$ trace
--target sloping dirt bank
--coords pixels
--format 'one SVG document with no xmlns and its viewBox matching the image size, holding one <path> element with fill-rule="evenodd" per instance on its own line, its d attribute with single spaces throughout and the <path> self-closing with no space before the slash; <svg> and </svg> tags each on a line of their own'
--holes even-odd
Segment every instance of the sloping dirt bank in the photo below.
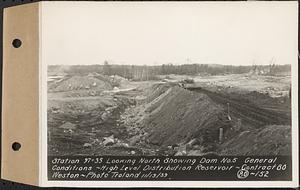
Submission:
<svg viewBox="0 0 300 190">
<path fill-rule="evenodd" d="M 220 93 L 212 92 L 202 89 L 192 91 L 181 88 L 175 83 L 155 84 L 149 88 L 145 89 L 143 96 L 139 97 L 137 105 L 128 109 L 121 115 L 121 119 L 128 132 L 131 139 L 138 139 L 136 143 L 142 146 L 147 146 L 158 150 L 158 154 L 167 155 L 199 155 L 212 154 L 235 155 L 240 151 L 240 155 L 246 155 L 255 154 L 266 149 L 267 154 L 271 155 L 286 154 L 291 154 L 290 144 L 291 142 L 290 135 L 291 131 L 289 114 L 276 110 L 268 110 L 261 107 L 252 102 L 238 96 L 231 97 Z M 257 139 L 257 148 L 253 150 L 254 139 Z M 272 135 L 276 133 L 285 134 L 282 136 Z M 229 102 L 229 112 L 227 111 Z"/>
<path fill-rule="evenodd" d="M 166 147 L 175 146 L 185 146 L 191 139 L 197 139 L 206 151 L 214 151 L 215 147 L 218 142 L 219 128 L 223 128 L 225 134 L 231 127 L 223 108 L 211 100 L 207 95 L 193 92 L 184 89 L 175 84 L 156 84 L 146 91 L 146 96 L 133 108 L 129 108 L 120 116 L 129 133 L 132 138 L 140 138 L 139 143 L 149 145 L 163 151 Z"/>
<path fill-rule="evenodd" d="M 158 145 L 171 145 L 175 143 L 182 143 L 182 142 L 197 136 L 200 131 L 206 129 L 212 131 L 212 135 L 218 128 L 223 126 L 223 109 L 209 99 L 206 95 L 193 93 L 179 87 L 173 87 L 149 103 L 145 107 L 145 112 L 147 115 L 142 123 L 142 127 L 151 134 L 149 138 L 150 143 Z"/>
<path fill-rule="evenodd" d="M 196 89 L 192 89 L 194 92 L 203 93 L 207 95 L 215 102 L 219 104 L 224 106 L 229 102 L 230 110 L 230 114 L 234 117 L 242 119 L 243 122 L 249 126 L 258 128 L 267 125 L 273 124 L 282 125 L 291 123 L 290 110 L 283 113 L 275 110 L 271 110 L 265 109 L 254 102 L 259 102 L 261 98 L 265 96 L 256 92 L 256 99 L 251 101 L 246 97 L 252 97 L 253 92 L 249 94 L 245 94 L 242 96 L 238 96 L 232 93 L 230 94 L 224 94 L 220 93 L 212 92 L 203 88 L 198 88 Z M 276 105 L 278 108 L 278 104 L 276 103 L 276 99 L 273 99 L 273 103 L 269 100 L 268 101 L 269 106 Z M 268 98 L 272 99 L 271 97 Z"/>
<path fill-rule="evenodd" d="M 284 109 L 280 109 L 280 104 L 270 104 L 271 109 L 266 109 L 240 96 L 229 96 L 220 92 L 213 92 L 202 90 L 191 91 L 181 87 L 176 83 L 148 82 L 138 84 L 136 88 L 124 91 L 116 90 L 107 91 L 100 94 L 86 96 L 86 92 L 78 97 L 72 95 L 79 90 L 74 89 L 70 91 L 48 93 L 48 142 L 50 155 L 194 155 L 198 156 L 211 154 L 228 155 L 252 155 L 265 153 L 272 155 L 291 154 L 291 131 L 289 114 L 285 115 Z M 227 110 L 227 103 L 229 103 L 230 111 Z M 82 89 L 82 91 L 89 91 L 92 89 Z M 93 85 L 92 80 L 88 83 Z M 73 88 L 76 83 L 72 83 Z M 271 99 L 267 101 L 272 103 Z M 80 81 L 76 80 L 79 85 Z"/>
<path fill-rule="evenodd" d="M 262 129 L 258 129 L 251 131 L 244 131 L 239 134 L 235 137 L 222 144 L 219 148 L 219 154 L 222 155 L 291 155 L 291 126 L 277 125 L 269 125 L 271 126 L 266 126 Z"/>
<path fill-rule="evenodd" d="M 61 80 L 53 82 L 49 84 L 48 91 L 53 92 L 62 92 L 78 90 L 92 90 L 97 91 L 106 90 L 110 90 L 113 88 L 111 83 L 108 78 L 105 77 L 99 78 L 100 76 L 95 77 L 93 76 L 69 76 L 71 77 L 66 77 Z"/>
</svg>

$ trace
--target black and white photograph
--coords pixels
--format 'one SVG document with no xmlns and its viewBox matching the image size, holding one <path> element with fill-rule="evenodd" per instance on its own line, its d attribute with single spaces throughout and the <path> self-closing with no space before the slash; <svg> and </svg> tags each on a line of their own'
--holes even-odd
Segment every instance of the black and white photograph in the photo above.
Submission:
<svg viewBox="0 0 300 190">
<path fill-rule="evenodd" d="M 222 185 L 221 181 L 248 181 L 251 188 L 257 184 L 252 181 L 270 181 L 271 186 L 277 181 L 292 181 L 295 171 L 292 166 L 295 162 L 297 151 L 293 143 L 297 140 L 297 109 L 294 105 L 297 101 L 297 68 L 298 60 L 297 7 L 295 2 L 229 2 L 93 2 L 75 2 L 69 3 L 51 2 L 42 4 L 41 29 L 41 49 L 42 75 L 47 77 L 42 84 L 44 102 L 42 108 L 48 115 L 42 115 L 46 124 L 43 128 L 47 145 L 43 144 L 43 153 L 47 155 L 43 162 L 47 164 L 47 176 L 50 184 L 58 184 L 62 181 L 89 181 L 89 185 L 107 181 L 113 181 L 133 183 L 141 185 L 138 181 L 147 181 L 149 185 L 161 186 L 154 181 L 172 181 L 176 182 L 185 181 L 193 187 L 200 187 L 198 181 L 206 181 L 206 186 Z M 173 185 L 165 182 L 165 186 Z M 210 181 L 217 181 L 213 185 Z"/>
<path fill-rule="evenodd" d="M 44 187 L 145 188 L 262 188 L 298 188 L 299 184 L 298 64 L 299 60 L 298 43 L 298 11 L 299 5 L 297 1 L 103 1 L 42 1 L 38 2 L 20 1 L 2 8 L 3 30 L 1 152 L 1 178 L 10 183 L 18 183 Z"/>
<path fill-rule="evenodd" d="M 175 3 L 164 6 L 148 5 L 140 3 L 122 5 L 112 3 L 107 6 L 97 6 L 87 10 L 84 6 L 80 16 L 75 17 L 76 5 L 68 7 L 61 18 L 59 10 L 51 15 L 51 24 L 56 25 L 63 22 L 66 29 L 44 31 L 45 36 L 52 36 L 56 38 L 46 42 L 50 53 L 45 55 L 48 66 L 47 91 L 48 155 L 131 155 L 162 156 L 166 155 L 185 156 L 222 155 L 291 155 L 291 64 L 295 63 L 294 53 L 291 49 L 296 32 L 291 30 L 289 20 L 290 14 L 276 14 L 282 7 L 272 7 L 269 14 L 265 14 L 265 9 L 257 10 L 255 15 L 249 13 L 257 7 L 225 6 L 224 13 L 217 15 L 210 11 L 206 11 L 208 7 L 218 7 L 211 4 L 205 6 L 184 4 L 179 6 Z M 238 18 L 234 11 L 240 11 Z"/>
</svg>

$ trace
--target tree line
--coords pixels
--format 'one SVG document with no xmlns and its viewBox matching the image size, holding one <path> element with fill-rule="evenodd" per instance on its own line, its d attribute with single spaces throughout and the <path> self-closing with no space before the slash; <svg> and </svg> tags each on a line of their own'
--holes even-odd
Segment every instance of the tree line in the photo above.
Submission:
<svg viewBox="0 0 300 190">
<path fill-rule="evenodd" d="M 183 75 L 211 75 L 234 74 L 251 73 L 255 74 L 268 75 L 278 75 L 282 73 L 286 74 L 291 71 L 291 65 L 277 65 L 273 64 L 267 65 L 236 66 L 230 65 L 194 64 L 181 64 L 183 65 L 166 64 L 153 66 L 143 65 L 122 65 L 110 64 L 106 61 L 101 65 L 73 65 L 64 70 L 65 73 L 71 75 L 86 75 L 92 73 L 97 73 L 110 76 L 113 75 L 118 75 L 128 79 L 137 80 L 156 80 L 158 75 L 168 75 L 172 74 Z M 53 65 L 48 67 L 48 71 L 55 70 L 58 66 Z"/>
</svg>

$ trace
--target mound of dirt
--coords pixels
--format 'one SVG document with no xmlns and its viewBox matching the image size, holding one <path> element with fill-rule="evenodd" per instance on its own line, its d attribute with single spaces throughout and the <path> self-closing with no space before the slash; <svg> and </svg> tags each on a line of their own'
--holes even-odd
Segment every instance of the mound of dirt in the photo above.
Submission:
<svg viewBox="0 0 300 190">
<path fill-rule="evenodd" d="M 155 84 L 148 91 L 148 95 L 146 99 L 146 103 L 136 108 L 137 111 L 132 113 L 133 121 L 143 132 L 147 133 L 149 137 L 147 138 L 150 144 L 161 146 L 166 146 L 174 144 L 184 143 L 193 138 L 205 135 L 204 133 L 210 133 L 209 136 L 213 136 L 212 141 L 217 141 L 219 128 L 225 125 L 224 120 L 224 109 L 211 101 L 209 97 L 203 94 L 192 92 L 179 87 L 173 84 Z"/>
<path fill-rule="evenodd" d="M 104 90 L 110 90 L 113 88 L 111 83 L 103 77 L 100 77 L 103 79 L 100 79 L 97 75 L 97 78 L 92 76 L 73 76 L 69 78 L 66 78 L 58 83 L 54 83 L 49 86 L 49 91 L 56 92 L 61 92 L 77 90 L 95 90 L 99 91 Z"/>
<path fill-rule="evenodd" d="M 270 125 L 259 129 L 252 131 L 244 131 L 234 138 L 226 142 L 220 146 L 220 154 L 223 155 L 257 155 L 255 156 L 262 155 L 291 155 L 291 126 L 279 125 Z"/>
<path fill-rule="evenodd" d="M 70 68 L 70 66 L 62 65 L 49 65 L 47 70 L 48 76 L 63 76 L 67 75 L 67 74 L 66 70 L 67 72 Z"/>
<path fill-rule="evenodd" d="M 157 98 L 164 93 L 169 89 L 172 87 L 178 86 L 177 84 L 173 83 L 157 83 L 150 86 L 150 87 L 145 89 L 145 93 L 143 94 L 147 97 L 146 101 L 148 101 L 145 103 L 148 103 L 152 101 Z"/>
</svg>

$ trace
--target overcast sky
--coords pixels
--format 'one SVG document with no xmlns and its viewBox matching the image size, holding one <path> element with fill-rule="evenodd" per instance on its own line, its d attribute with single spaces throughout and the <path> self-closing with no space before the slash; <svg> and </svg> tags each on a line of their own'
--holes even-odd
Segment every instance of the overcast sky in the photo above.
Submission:
<svg viewBox="0 0 300 190">
<path fill-rule="evenodd" d="M 42 58 L 43 64 L 61 64 L 70 65 L 103 64 L 104 60 L 108 60 L 111 64 L 149 65 L 173 63 L 173 64 L 196 63 L 208 63 L 234 65 L 269 64 L 273 56 L 278 64 L 292 64 L 297 63 L 297 2 L 234 2 L 211 3 L 200 2 L 186 3 L 182 2 L 172 3 L 160 2 L 152 3 L 130 2 L 43 2 L 42 11 Z"/>
</svg>

